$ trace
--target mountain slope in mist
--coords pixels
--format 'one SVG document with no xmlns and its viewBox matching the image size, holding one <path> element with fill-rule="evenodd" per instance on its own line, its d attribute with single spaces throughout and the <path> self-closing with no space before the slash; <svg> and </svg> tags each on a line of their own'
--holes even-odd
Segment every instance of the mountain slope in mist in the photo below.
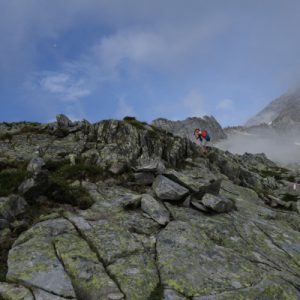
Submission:
<svg viewBox="0 0 300 300">
<path fill-rule="evenodd" d="M 295 126 L 300 127 L 300 88 L 291 92 L 287 93 L 281 96 L 273 101 L 268 105 L 260 112 L 249 120 L 246 124 L 247 127 L 253 126 L 265 123 L 265 124 L 269 124 L 276 128 L 281 129 L 287 129 L 291 127 L 291 126 Z"/>
</svg>

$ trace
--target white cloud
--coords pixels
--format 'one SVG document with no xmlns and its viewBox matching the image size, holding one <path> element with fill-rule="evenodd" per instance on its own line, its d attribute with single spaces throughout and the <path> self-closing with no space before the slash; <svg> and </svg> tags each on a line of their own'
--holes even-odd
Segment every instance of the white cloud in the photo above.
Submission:
<svg viewBox="0 0 300 300">
<path fill-rule="evenodd" d="M 121 119 L 125 117 L 126 116 L 136 116 L 136 114 L 133 107 L 125 101 L 124 97 L 120 97 L 117 103 L 116 117 L 119 119 Z"/>
<path fill-rule="evenodd" d="M 227 111 L 233 111 L 235 107 L 234 106 L 234 102 L 232 100 L 228 99 L 224 99 L 218 103 L 217 108 L 217 109 Z"/>
<path fill-rule="evenodd" d="M 91 90 L 87 87 L 84 78 L 80 78 L 78 79 L 74 77 L 70 74 L 62 73 L 49 73 L 44 75 L 40 81 L 40 86 L 42 90 L 51 94 L 54 96 L 58 97 L 58 100 L 63 101 L 77 101 L 91 94 Z"/>
</svg>

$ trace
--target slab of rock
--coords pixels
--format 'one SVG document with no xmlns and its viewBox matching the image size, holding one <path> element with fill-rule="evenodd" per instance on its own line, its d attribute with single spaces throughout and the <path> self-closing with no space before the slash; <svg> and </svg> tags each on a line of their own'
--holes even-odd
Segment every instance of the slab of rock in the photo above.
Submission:
<svg viewBox="0 0 300 300">
<path fill-rule="evenodd" d="M 224 290 L 230 290 L 239 287 L 246 287 L 257 281 L 261 280 L 263 274 L 256 264 L 250 262 L 228 247 L 223 247 L 216 244 L 218 240 L 217 234 L 214 241 L 205 233 L 214 223 L 209 221 L 205 216 L 201 215 L 196 222 L 191 223 L 180 221 L 174 221 L 169 223 L 166 228 L 159 233 L 157 241 L 157 248 L 158 266 L 160 270 L 162 284 L 182 295 L 188 298 L 203 295 L 217 294 Z"/>
<path fill-rule="evenodd" d="M 30 291 L 26 288 L 20 285 L 15 284 L 11 284 L 3 282 L 0 282 L 0 299 L 9 300 L 34 300 L 34 298 Z"/>
<path fill-rule="evenodd" d="M 70 219 L 75 226 L 77 227 L 81 234 L 86 240 L 89 244 L 93 245 L 93 248 L 97 250 L 98 253 L 105 265 L 111 264 L 119 258 L 121 257 L 128 256 L 134 253 L 144 250 L 142 243 L 136 240 L 132 234 L 127 229 L 120 225 L 116 223 L 112 223 L 109 219 L 103 220 L 86 222 L 83 218 L 79 217 L 75 217 Z"/>
<path fill-rule="evenodd" d="M 163 204 L 158 201 L 151 196 L 147 194 L 144 194 L 141 201 L 141 209 L 146 213 L 154 220 L 161 225 L 166 225 L 170 220 L 170 214 Z"/>
<path fill-rule="evenodd" d="M 72 225 L 67 221 L 63 219 L 55 219 L 53 220 L 49 220 L 39 223 L 24 233 L 18 238 L 9 252 L 8 259 L 8 267 L 7 280 L 14 282 L 23 282 L 26 286 L 38 288 L 53 294 L 66 298 L 75 298 L 75 293 L 70 279 L 58 257 L 53 242 L 53 238 L 59 236 L 65 232 L 76 232 Z"/>
<path fill-rule="evenodd" d="M 162 175 L 158 175 L 155 180 L 152 187 L 157 197 L 163 200 L 168 200 L 172 201 L 173 200 L 180 200 L 189 193 L 189 190 L 173 181 Z"/>
<path fill-rule="evenodd" d="M 205 169 L 200 172 L 200 170 L 197 172 L 189 170 L 177 171 L 170 169 L 171 170 L 167 170 L 162 174 L 165 176 L 190 190 L 192 192 L 200 192 L 200 191 L 204 193 L 210 191 L 215 193 L 216 194 L 218 193 L 220 188 L 220 184 L 213 184 L 213 182 L 217 182 L 213 176 L 210 171 Z"/>
<path fill-rule="evenodd" d="M 120 288 L 124 293 L 126 295 L 126 299 L 131 299 L 140 300 L 151 299 L 150 296 L 155 290 L 159 283 L 159 278 L 155 264 L 155 260 L 146 254 L 139 254 L 135 255 L 132 255 L 128 257 L 119 259 L 113 264 L 108 267 L 110 274 L 118 281 Z"/>
<path fill-rule="evenodd" d="M 218 213 L 222 213 L 231 211 L 234 207 L 234 202 L 222 196 L 217 196 L 210 194 L 205 194 L 203 198 L 202 199 L 202 204 L 207 208 L 213 211 Z"/>
<path fill-rule="evenodd" d="M 186 300 L 189 299 L 185 297 L 174 290 L 166 288 L 165 288 L 163 292 L 163 299 L 161 300 Z"/>
<path fill-rule="evenodd" d="M 118 288 L 116 284 L 108 275 L 104 267 L 97 257 L 96 253 L 92 251 L 85 240 L 74 234 L 66 234 L 54 239 L 55 247 L 59 257 L 63 264 L 67 273 L 70 277 L 77 296 L 81 299 L 87 299 L 94 300 L 103 299 L 110 300 L 112 295 L 119 295 L 119 299 L 123 299 L 123 295 Z"/>
</svg>

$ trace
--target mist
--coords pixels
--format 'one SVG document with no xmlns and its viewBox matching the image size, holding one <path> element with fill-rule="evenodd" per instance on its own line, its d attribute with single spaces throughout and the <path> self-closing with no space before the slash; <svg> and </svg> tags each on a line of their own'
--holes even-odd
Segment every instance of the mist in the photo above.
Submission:
<svg viewBox="0 0 300 300">
<path fill-rule="evenodd" d="M 228 138 L 217 143 L 215 146 L 224 150 L 227 150 L 235 154 L 254 153 L 265 153 L 268 158 L 277 163 L 283 166 L 295 167 L 300 164 L 300 130 L 296 130 L 292 132 L 284 131 L 286 132 L 278 132 L 270 128 L 265 129 L 241 130 L 233 130 L 227 134 Z"/>
</svg>

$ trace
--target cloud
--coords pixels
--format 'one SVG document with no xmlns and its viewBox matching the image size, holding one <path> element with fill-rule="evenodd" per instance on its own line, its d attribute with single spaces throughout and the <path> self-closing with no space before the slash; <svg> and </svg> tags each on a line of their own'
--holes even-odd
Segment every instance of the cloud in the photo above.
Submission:
<svg viewBox="0 0 300 300">
<path fill-rule="evenodd" d="M 235 107 L 234 106 L 234 102 L 232 100 L 228 99 L 224 99 L 218 103 L 217 108 L 217 109 L 225 111 L 233 111 Z"/>
<path fill-rule="evenodd" d="M 71 77 L 71 74 L 59 73 L 49 73 L 42 77 L 40 81 L 40 85 L 41 89 L 58 97 L 59 100 L 64 102 L 68 101 L 72 102 L 77 101 L 91 94 L 91 90 L 85 86 L 85 80 L 82 78 L 77 79 Z"/>
</svg>

